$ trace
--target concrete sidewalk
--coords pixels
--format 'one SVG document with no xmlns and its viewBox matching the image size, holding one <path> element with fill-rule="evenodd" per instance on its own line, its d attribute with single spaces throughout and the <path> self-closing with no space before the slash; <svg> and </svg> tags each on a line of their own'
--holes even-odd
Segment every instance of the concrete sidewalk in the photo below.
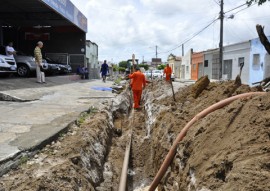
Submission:
<svg viewBox="0 0 270 191">
<path fill-rule="evenodd" d="M 104 83 L 100 80 L 84 81 L 81 80 L 71 83 L 52 86 L 49 83 L 42 86 L 42 84 L 38 87 L 33 88 L 17 89 L 2 91 L 0 93 L 11 97 L 15 97 L 26 102 L 20 102 L 0 101 L 0 164 L 17 155 L 22 152 L 32 150 L 34 149 L 64 129 L 79 116 L 81 112 L 88 110 L 92 106 L 99 108 L 102 106 L 102 102 L 107 99 L 114 98 L 114 94 L 110 91 L 94 90 L 94 87 L 109 87 L 113 84 L 110 82 Z"/>
</svg>

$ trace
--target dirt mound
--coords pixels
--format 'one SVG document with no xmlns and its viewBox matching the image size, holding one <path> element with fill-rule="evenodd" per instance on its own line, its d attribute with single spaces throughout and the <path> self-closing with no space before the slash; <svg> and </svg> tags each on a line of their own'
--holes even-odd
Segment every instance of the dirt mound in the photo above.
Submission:
<svg viewBox="0 0 270 191">
<path fill-rule="evenodd" d="M 164 178 L 160 187 L 161 190 L 198 190 L 202 189 L 209 190 L 270 190 L 270 185 L 269 181 L 270 173 L 269 165 L 270 157 L 270 145 L 269 141 L 270 137 L 270 132 L 269 123 L 270 119 L 269 110 L 270 101 L 269 94 L 246 100 L 239 100 L 224 108 L 214 112 L 194 125 L 184 140 L 179 146 L 178 151 L 173 163 Z M 189 86 L 176 94 L 176 102 L 170 101 L 164 99 L 158 102 L 169 107 L 159 115 L 152 129 L 152 142 L 151 147 L 155 147 L 159 148 L 155 153 L 153 167 L 157 172 L 171 145 L 176 136 L 191 118 L 204 109 L 217 102 L 231 96 L 243 93 L 257 90 L 257 88 L 252 89 L 244 85 L 235 84 L 233 81 L 218 83 L 210 83 L 195 100 L 194 95 L 194 86 Z"/>
</svg>

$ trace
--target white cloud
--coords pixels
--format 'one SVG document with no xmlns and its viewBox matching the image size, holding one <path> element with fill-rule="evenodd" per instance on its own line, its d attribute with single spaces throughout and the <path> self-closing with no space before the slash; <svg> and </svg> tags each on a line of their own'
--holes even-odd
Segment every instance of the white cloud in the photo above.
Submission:
<svg viewBox="0 0 270 191">
<path fill-rule="evenodd" d="M 174 48 L 191 37 L 197 32 L 203 28 L 213 20 L 217 18 L 220 10 L 216 0 L 205 0 L 201 1 L 195 0 L 120 0 L 115 1 L 107 0 L 71 0 L 83 13 L 88 19 L 88 28 L 87 39 L 97 43 L 99 46 L 99 60 L 105 59 L 116 62 L 129 59 L 134 52 L 141 61 L 143 55 L 145 60 L 149 60 L 155 56 L 155 46 L 158 45 L 158 52 L 167 52 L 159 55 L 164 61 L 167 57 L 171 52 L 177 55 L 181 55 L 181 47 L 173 51 L 169 52 L 167 51 Z M 258 37 L 254 26 L 257 24 L 265 25 L 265 30 L 266 34 L 270 35 L 270 27 L 269 23 L 270 15 L 269 11 L 270 3 L 267 3 L 259 7 L 256 5 L 251 7 L 236 14 L 233 20 L 225 18 L 224 23 L 224 44 L 230 44 L 247 40 Z M 192 40 L 185 44 L 185 52 L 189 48 L 193 48 L 195 52 L 217 47 L 219 42 L 219 21 L 209 27 Z M 242 4 L 247 0 L 234 1 L 229 0 L 225 0 L 224 11 L 230 10 Z M 225 15 L 227 17 L 231 14 L 241 10 L 241 8 L 230 12 Z"/>
</svg>

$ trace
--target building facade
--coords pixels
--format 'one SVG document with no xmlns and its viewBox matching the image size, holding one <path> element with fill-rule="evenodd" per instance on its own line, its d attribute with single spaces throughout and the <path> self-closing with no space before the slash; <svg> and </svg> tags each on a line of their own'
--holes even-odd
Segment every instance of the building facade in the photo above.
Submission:
<svg viewBox="0 0 270 191">
<path fill-rule="evenodd" d="M 247 84 L 249 84 L 250 72 L 249 73 L 250 59 L 250 54 L 251 50 L 250 41 L 246 41 L 244 42 L 238 43 L 230 45 L 225 46 L 223 52 L 223 57 L 222 74 L 222 78 L 226 80 L 233 80 L 237 77 L 236 76 L 240 74 L 241 65 L 243 65 L 242 69 L 241 76 L 242 83 Z"/>
<path fill-rule="evenodd" d="M 264 47 L 261 43 L 258 37 L 257 39 L 252 39 L 250 42 L 251 49 L 250 56 L 250 60 L 249 73 L 250 73 L 249 84 L 250 84 L 261 81 L 266 78 L 269 77 L 270 77 L 270 57 L 268 53 L 266 51 Z M 268 37 L 268 40 L 270 40 L 270 37 Z"/>
<path fill-rule="evenodd" d="M 191 79 L 193 80 L 197 80 L 204 75 L 203 66 L 204 55 L 203 52 L 196 52 L 195 54 L 195 51 L 192 55 L 191 64 Z"/>
<path fill-rule="evenodd" d="M 87 40 L 86 43 L 86 67 L 88 68 L 89 72 L 89 79 L 96 79 L 100 78 L 99 72 L 100 70 L 100 68 L 98 60 L 98 45 L 96 43 L 92 42 L 89 40 Z"/>
<path fill-rule="evenodd" d="M 182 58 L 181 69 L 181 73 L 180 78 L 183 79 L 191 79 L 191 62 L 193 50 L 191 48 Z"/>
<path fill-rule="evenodd" d="M 174 74 L 176 78 L 180 78 L 181 71 L 181 67 L 182 59 L 181 57 L 178 57 L 172 54 L 171 53 L 168 57 L 168 63 L 172 68 Z"/>
</svg>

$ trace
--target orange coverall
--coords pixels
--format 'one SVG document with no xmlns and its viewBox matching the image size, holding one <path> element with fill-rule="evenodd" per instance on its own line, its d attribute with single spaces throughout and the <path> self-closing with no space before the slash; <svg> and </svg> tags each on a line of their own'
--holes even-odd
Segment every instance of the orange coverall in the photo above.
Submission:
<svg viewBox="0 0 270 191">
<path fill-rule="evenodd" d="M 166 66 L 164 69 L 164 73 L 166 76 L 166 81 L 170 81 L 171 80 L 172 68 L 170 66 Z"/>
<path fill-rule="evenodd" d="M 143 88 L 146 86 L 146 80 L 144 74 L 139 71 L 138 71 L 134 72 L 135 73 L 129 75 L 129 78 L 132 79 L 132 82 L 131 87 L 133 92 L 134 106 L 132 107 L 136 108 L 139 108 L 139 105 L 141 98 Z"/>
</svg>

